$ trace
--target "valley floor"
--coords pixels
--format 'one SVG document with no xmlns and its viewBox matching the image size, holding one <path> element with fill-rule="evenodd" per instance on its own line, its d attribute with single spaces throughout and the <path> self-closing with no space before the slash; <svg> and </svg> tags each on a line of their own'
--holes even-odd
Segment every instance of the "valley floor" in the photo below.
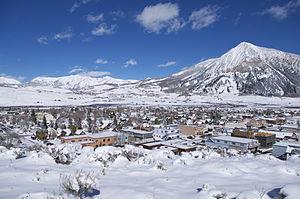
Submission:
<svg viewBox="0 0 300 199">
<path fill-rule="evenodd" d="M 106 104 L 138 105 L 209 105 L 231 105 L 235 106 L 238 105 L 254 107 L 258 106 L 271 107 L 300 107 L 300 102 L 299 98 L 279 97 L 248 96 L 241 96 L 229 94 L 208 96 L 193 95 L 188 97 L 184 96 L 180 96 L 174 93 L 165 93 L 155 90 L 149 93 L 142 93 L 146 91 L 135 89 L 117 89 L 113 91 L 104 91 L 100 93 L 92 94 L 77 94 L 65 89 L 30 87 L 17 88 L 9 87 L 0 87 L 0 106 L 50 106 L 83 105 Z"/>
</svg>

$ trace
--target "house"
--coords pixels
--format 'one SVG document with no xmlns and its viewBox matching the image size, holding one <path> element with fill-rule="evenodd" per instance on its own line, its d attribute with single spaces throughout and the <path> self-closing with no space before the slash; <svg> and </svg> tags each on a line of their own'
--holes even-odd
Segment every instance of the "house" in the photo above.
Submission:
<svg viewBox="0 0 300 199">
<path fill-rule="evenodd" d="M 273 125 L 282 125 L 286 123 L 286 119 L 282 117 L 273 118 L 263 117 L 265 118 L 261 118 L 266 121 L 266 124 Z"/>
<path fill-rule="evenodd" d="M 262 132 L 275 134 L 276 140 L 278 141 L 292 139 L 297 140 L 298 138 L 296 134 L 291 132 L 283 131 L 278 131 L 270 130 L 266 129 L 268 130 L 261 130 L 263 129 L 259 130 L 259 132 Z"/>
<path fill-rule="evenodd" d="M 205 126 L 203 125 L 199 126 L 193 125 L 179 125 L 178 127 L 181 134 L 185 135 L 186 136 L 192 136 L 199 135 L 203 135 L 205 130 Z"/>
<path fill-rule="evenodd" d="M 244 128 L 234 128 L 232 134 L 231 132 L 231 136 L 235 137 L 246 138 L 253 139 L 254 137 L 254 133 L 256 133 L 252 130 Z"/>
<path fill-rule="evenodd" d="M 95 134 L 78 135 L 61 137 L 61 142 L 64 143 L 79 143 L 84 147 L 88 146 L 96 148 L 98 147 L 110 145 L 113 145 L 117 143 L 117 132 L 107 131 Z"/>
<path fill-rule="evenodd" d="M 254 151 L 258 148 L 259 144 L 257 140 L 244 138 L 235 137 L 227 136 L 218 136 L 216 137 L 212 137 L 208 139 L 205 143 L 206 145 L 214 147 L 227 148 L 232 148 L 240 150 L 254 150 Z"/>
<path fill-rule="evenodd" d="M 272 155 L 280 159 L 286 160 L 289 155 L 296 154 L 300 154 L 300 145 L 299 143 L 291 142 L 278 142 L 273 145 Z"/>
<path fill-rule="evenodd" d="M 182 152 L 186 152 L 195 151 L 197 147 L 199 144 L 189 140 L 177 139 L 172 139 L 174 140 L 158 141 L 154 141 L 147 143 L 140 144 L 140 146 L 141 146 L 146 149 L 156 149 L 167 148 L 174 152 L 176 154 L 181 154 Z"/>
<path fill-rule="evenodd" d="M 276 141 L 276 137 L 275 134 L 269 133 L 264 133 L 260 132 L 262 133 L 256 133 L 255 135 L 255 139 L 257 139 L 260 144 L 260 148 L 261 147 L 267 148 L 272 147 L 273 143 L 274 145 Z"/>
</svg>

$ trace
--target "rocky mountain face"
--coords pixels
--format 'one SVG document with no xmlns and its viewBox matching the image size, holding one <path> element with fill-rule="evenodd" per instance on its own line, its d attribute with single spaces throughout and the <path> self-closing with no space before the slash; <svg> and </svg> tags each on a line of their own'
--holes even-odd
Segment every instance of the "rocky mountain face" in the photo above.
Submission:
<svg viewBox="0 0 300 199">
<path fill-rule="evenodd" d="M 202 62 L 192 67 L 156 82 L 165 92 L 176 92 L 183 95 L 202 94 L 224 94 L 226 93 L 244 95 L 283 96 L 300 96 L 300 56 L 295 54 L 287 53 L 277 50 L 256 46 L 250 43 L 242 42 L 237 46 L 218 58 L 210 59 Z"/>
</svg>

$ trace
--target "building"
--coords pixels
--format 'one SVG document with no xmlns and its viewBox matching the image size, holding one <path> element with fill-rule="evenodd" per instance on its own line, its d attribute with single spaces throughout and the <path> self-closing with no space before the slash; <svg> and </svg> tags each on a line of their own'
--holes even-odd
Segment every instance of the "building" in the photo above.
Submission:
<svg viewBox="0 0 300 199">
<path fill-rule="evenodd" d="M 278 142 L 273 145 L 272 155 L 280 159 L 285 160 L 286 160 L 289 155 L 296 154 L 300 154 L 300 145 L 299 143 L 291 142 Z"/>
<path fill-rule="evenodd" d="M 279 141 L 286 140 L 290 139 L 297 140 L 298 138 L 296 134 L 292 132 L 282 131 L 267 130 L 261 130 L 263 129 L 259 130 L 259 132 L 270 133 L 275 134 L 276 140 Z"/>
<path fill-rule="evenodd" d="M 148 132 L 150 131 L 139 130 L 131 128 L 123 128 L 122 131 L 127 137 L 128 142 L 129 144 L 132 143 L 142 142 L 146 141 L 153 140 L 153 133 L 152 131 Z"/>
<path fill-rule="evenodd" d="M 244 138 L 253 139 L 254 137 L 254 133 L 256 133 L 252 130 L 244 128 L 234 128 L 232 134 L 231 132 L 231 136 L 236 137 Z"/>
<path fill-rule="evenodd" d="M 186 152 L 195 151 L 200 142 L 196 142 L 188 140 L 179 139 L 175 139 L 173 140 L 159 141 L 155 141 L 141 144 L 139 145 L 146 149 L 169 149 L 172 151 L 176 154 L 181 154 L 182 152 Z"/>
<path fill-rule="evenodd" d="M 216 137 L 212 137 L 208 139 L 205 143 L 206 143 L 206 145 L 214 147 L 227 148 L 227 149 L 231 148 L 241 150 L 251 150 L 256 151 L 259 146 L 259 144 L 257 140 L 244 138 L 235 137 L 227 136 L 218 136 Z"/>
<path fill-rule="evenodd" d="M 204 135 L 205 127 L 204 125 L 199 126 L 191 125 L 179 125 L 178 127 L 181 134 L 185 135 L 186 136 Z"/>
<path fill-rule="evenodd" d="M 79 143 L 84 147 L 89 146 L 95 148 L 103 146 L 111 145 L 115 145 L 117 142 L 117 132 L 105 131 L 107 132 L 103 132 L 95 134 L 78 135 L 61 137 L 61 142 L 64 143 Z"/>
<path fill-rule="evenodd" d="M 276 141 L 276 137 L 275 134 L 269 133 L 256 133 L 255 135 L 255 139 L 257 139 L 260 144 L 260 147 L 267 148 L 268 148 L 272 147 L 273 143 L 274 145 Z"/>
<path fill-rule="evenodd" d="M 153 136 L 154 140 L 166 140 L 175 139 L 180 137 L 180 133 L 178 127 L 177 129 L 177 125 L 175 126 L 167 126 L 164 128 L 157 128 L 153 130 Z"/>
</svg>

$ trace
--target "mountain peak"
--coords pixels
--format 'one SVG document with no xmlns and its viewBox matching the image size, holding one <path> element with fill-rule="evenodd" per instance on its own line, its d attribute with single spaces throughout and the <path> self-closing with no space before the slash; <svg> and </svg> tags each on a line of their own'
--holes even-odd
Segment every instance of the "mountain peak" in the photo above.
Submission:
<svg viewBox="0 0 300 199">
<path fill-rule="evenodd" d="M 247 42 L 243 42 L 239 43 L 236 47 L 258 47 L 253 44 L 248 42 Z"/>
</svg>

